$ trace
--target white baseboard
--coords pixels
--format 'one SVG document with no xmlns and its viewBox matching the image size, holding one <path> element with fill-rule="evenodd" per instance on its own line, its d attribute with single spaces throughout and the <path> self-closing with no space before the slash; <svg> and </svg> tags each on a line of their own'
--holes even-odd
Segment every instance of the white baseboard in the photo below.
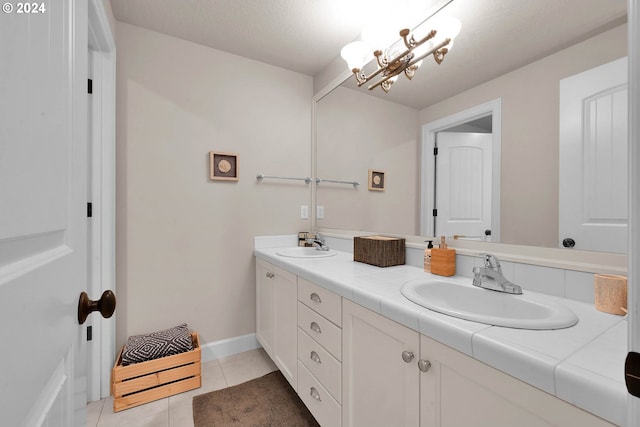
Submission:
<svg viewBox="0 0 640 427">
<path fill-rule="evenodd" d="M 205 344 L 201 344 L 201 361 L 206 362 L 230 356 L 239 353 L 259 348 L 261 348 L 261 345 L 256 338 L 256 333 L 235 337 L 222 340 Z"/>
</svg>

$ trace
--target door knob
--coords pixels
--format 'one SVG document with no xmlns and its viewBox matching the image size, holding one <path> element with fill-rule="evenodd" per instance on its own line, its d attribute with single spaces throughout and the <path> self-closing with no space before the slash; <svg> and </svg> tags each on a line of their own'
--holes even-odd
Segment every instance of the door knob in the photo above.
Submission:
<svg viewBox="0 0 640 427">
<path fill-rule="evenodd" d="M 574 239 L 570 238 L 566 238 L 564 239 L 563 239 L 562 243 L 565 248 L 572 248 L 574 247 L 576 243 Z"/>
<path fill-rule="evenodd" d="M 403 351 L 402 354 L 402 358 L 404 362 L 409 363 L 413 360 L 415 356 L 414 356 L 413 352 L 407 351 Z"/>
<path fill-rule="evenodd" d="M 432 366 L 429 360 L 421 359 L 418 362 L 418 366 L 421 372 L 428 372 L 431 367 Z"/>
<path fill-rule="evenodd" d="M 90 300 L 86 292 L 81 292 L 78 305 L 78 318 L 79 324 L 83 324 L 86 320 L 89 314 L 94 311 L 99 311 L 104 318 L 108 318 L 112 316 L 116 307 L 116 298 L 114 294 L 111 290 L 107 290 L 102 295 L 100 299 L 95 301 Z"/>
</svg>

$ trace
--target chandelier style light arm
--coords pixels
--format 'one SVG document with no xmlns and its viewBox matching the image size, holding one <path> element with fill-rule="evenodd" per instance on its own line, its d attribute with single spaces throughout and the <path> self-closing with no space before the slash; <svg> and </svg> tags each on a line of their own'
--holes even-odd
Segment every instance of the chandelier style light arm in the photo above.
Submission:
<svg viewBox="0 0 640 427">
<path fill-rule="evenodd" d="M 356 68 L 352 70 L 356 77 L 359 86 L 361 86 L 368 81 L 372 79 L 382 72 L 395 65 L 400 65 L 400 62 L 416 48 L 434 37 L 438 33 L 434 30 L 432 30 L 423 38 L 416 42 L 412 34 L 409 39 L 410 29 L 402 29 L 399 34 L 402 38 L 407 49 L 397 55 L 390 60 L 386 58 L 381 50 L 374 51 L 374 55 L 376 58 L 379 68 L 367 76 L 360 72 L 361 70 Z M 403 70 L 401 69 L 398 73 L 390 75 L 390 77 L 397 74 Z"/>
<path fill-rule="evenodd" d="M 369 91 L 381 85 L 383 91 L 388 92 L 399 74 L 403 72 L 408 79 L 412 79 L 422 60 L 428 56 L 433 55 L 435 62 L 441 64 L 445 56 L 451 49 L 453 39 L 460 31 L 460 22 L 453 18 L 437 19 L 434 24 L 437 29 L 433 29 L 417 41 L 409 29 L 402 29 L 399 33 L 406 49 L 390 58 L 386 55 L 391 55 L 391 47 L 384 51 L 379 49 L 372 52 L 377 62 L 377 69 L 367 76 L 361 69 L 371 58 L 371 51 L 363 41 L 351 42 L 342 49 L 341 55 L 347 62 L 355 77 L 359 87 L 371 81 L 376 77 L 383 75 L 377 82 L 368 86 Z M 435 38 L 441 29 L 446 38 L 432 46 L 426 46 L 422 49 L 416 49 L 420 46 Z M 426 53 L 420 52 L 426 48 Z"/>
<path fill-rule="evenodd" d="M 371 90 L 385 83 L 390 79 L 404 71 L 410 70 L 411 78 L 415 68 L 411 69 L 417 63 L 432 54 L 436 63 L 439 64 L 444 60 L 444 57 L 448 51 L 445 47 L 452 41 L 449 37 L 437 45 L 433 47 L 425 53 L 417 57 L 411 59 L 404 68 L 396 70 L 395 72 L 386 76 L 372 85 L 368 86 L 368 89 Z M 371 74 L 363 83 L 372 78 L 375 74 Z M 383 71 L 379 69 L 378 72 Z M 361 84 L 357 85 L 361 87 Z"/>
</svg>

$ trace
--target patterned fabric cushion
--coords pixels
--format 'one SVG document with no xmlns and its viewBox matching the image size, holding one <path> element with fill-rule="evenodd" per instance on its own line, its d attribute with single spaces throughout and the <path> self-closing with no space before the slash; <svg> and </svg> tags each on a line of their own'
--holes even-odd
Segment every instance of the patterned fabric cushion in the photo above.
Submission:
<svg viewBox="0 0 640 427">
<path fill-rule="evenodd" d="M 122 365 L 125 366 L 133 363 L 137 363 L 194 350 L 190 331 L 185 323 L 169 329 L 145 335 L 138 335 L 129 337 L 122 353 Z"/>
</svg>

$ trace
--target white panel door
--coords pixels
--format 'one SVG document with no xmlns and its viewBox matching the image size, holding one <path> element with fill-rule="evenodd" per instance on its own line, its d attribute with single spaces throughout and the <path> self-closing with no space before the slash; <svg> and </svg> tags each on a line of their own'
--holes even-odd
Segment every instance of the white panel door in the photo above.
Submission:
<svg viewBox="0 0 640 427">
<path fill-rule="evenodd" d="M 298 310 L 297 287 L 297 277 L 289 272 L 278 269 L 276 275 L 275 297 L 274 304 L 275 328 L 274 342 L 275 348 L 275 357 L 274 361 L 282 373 L 295 390 L 297 387 L 297 316 Z"/>
<path fill-rule="evenodd" d="M 77 311 L 80 292 L 86 289 L 86 193 L 86 120 L 87 2 L 67 0 L 43 1 L 38 13 L 19 13 L 17 2 L 6 3 L 0 18 L 0 336 L 2 345 L 0 384 L 0 426 L 86 426 L 86 360 L 83 327 L 78 324 Z"/>
<path fill-rule="evenodd" d="M 389 427 L 394 426 L 419 427 L 419 382 L 420 378 L 417 363 L 419 356 L 419 334 L 412 330 L 347 300 L 343 300 L 343 352 L 342 425 L 352 427 Z"/>
<path fill-rule="evenodd" d="M 275 358 L 275 348 L 274 344 L 275 328 L 275 290 L 276 280 L 273 266 L 257 258 L 256 263 L 256 337 L 269 356 L 273 359 Z"/>
<path fill-rule="evenodd" d="M 564 239 L 572 239 L 576 249 L 621 253 L 627 253 L 628 195 L 628 153 L 627 58 L 622 58 L 560 81 L 560 136 L 559 247 L 571 247 L 571 242 Z"/>
<path fill-rule="evenodd" d="M 436 236 L 443 235 L 447 236 L 460 235 L 471 237 L 485 237 L 485 230 L 491 230 L 492 188 L 492 135 L 484 133 L 467 133 L 439 132 L 437 139 L 438 153 L 436 175 L 436 206 L 437 210 L 436 227 Z"/>
</svg>

